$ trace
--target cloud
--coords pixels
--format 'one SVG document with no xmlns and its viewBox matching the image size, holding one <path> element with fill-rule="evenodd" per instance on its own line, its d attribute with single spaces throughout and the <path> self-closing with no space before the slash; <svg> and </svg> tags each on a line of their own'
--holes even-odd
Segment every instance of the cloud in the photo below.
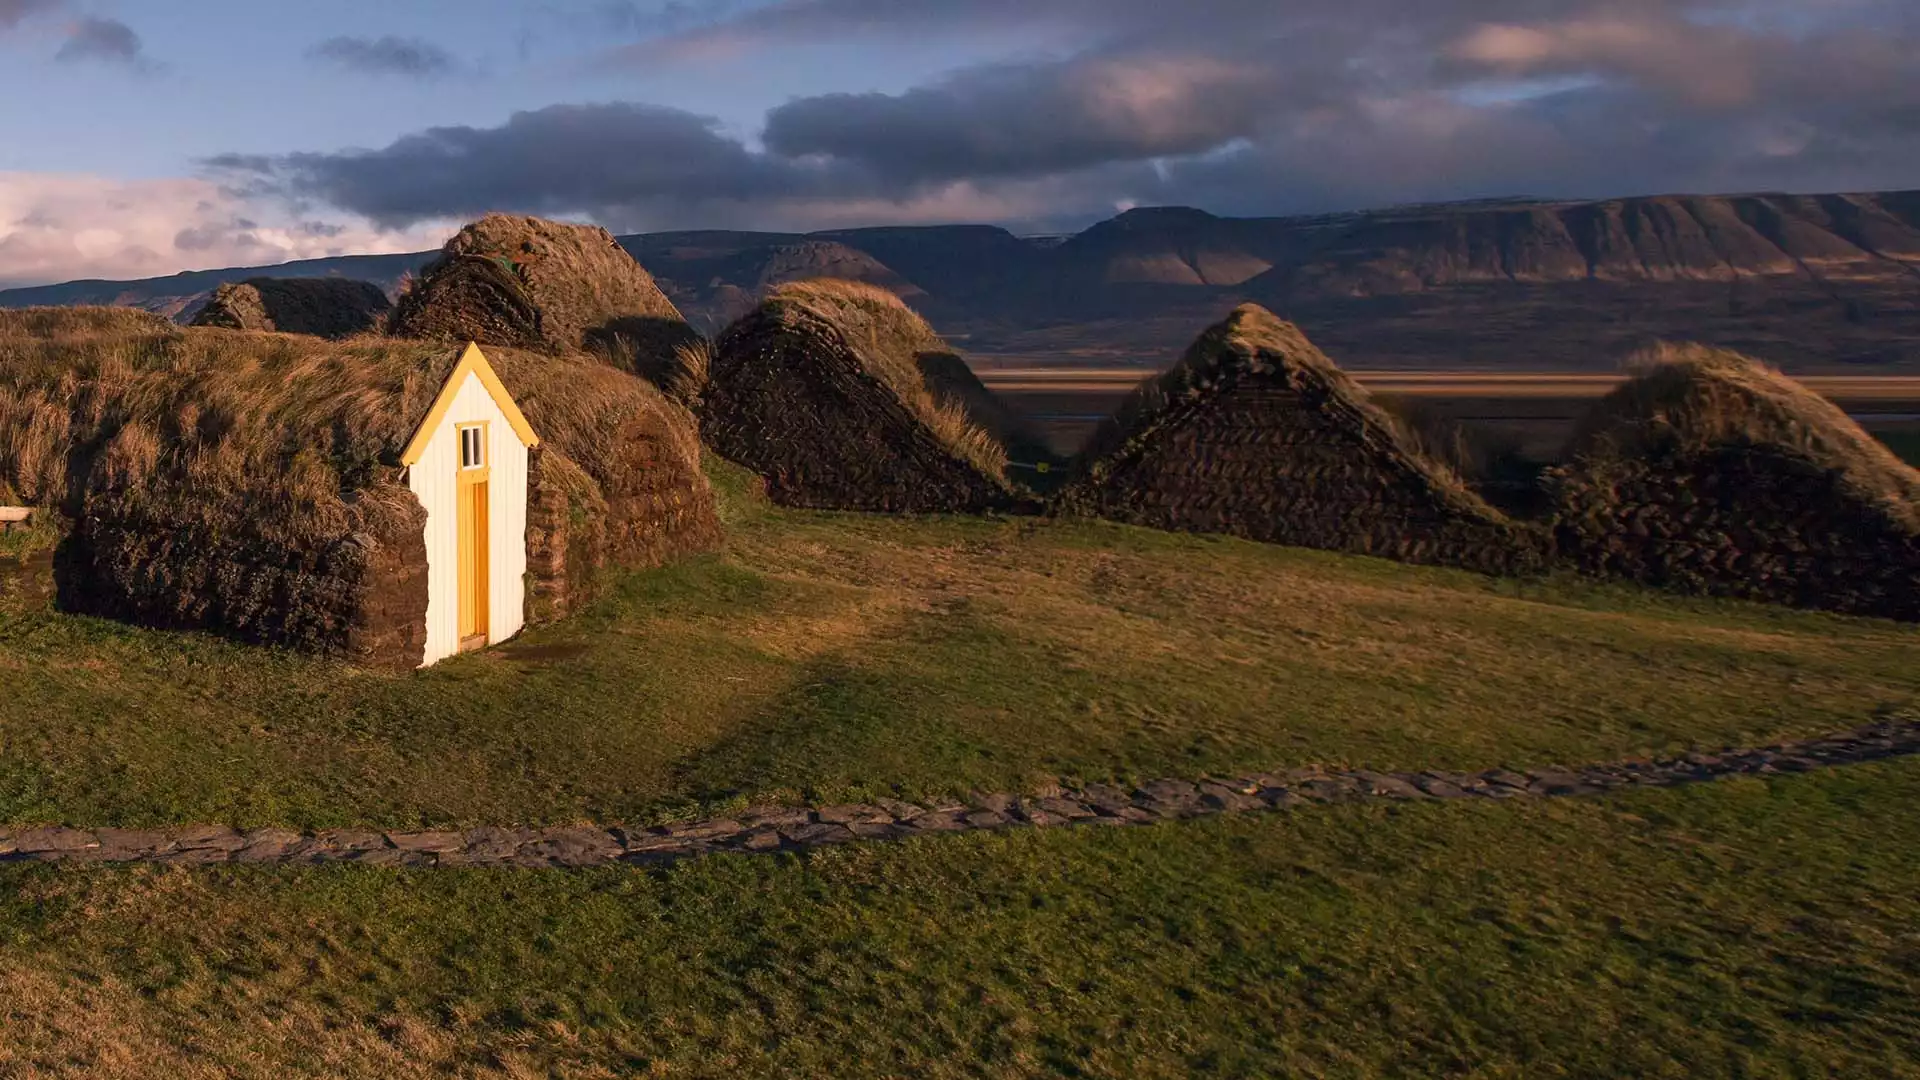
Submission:
<svg viewBox="0 0 1920 1080">
<path fill-rule="evenodd" d="M 273 156 L 230 154 L 204 160 L 209 177 L 233 198 L 282 200 L 302 208 L 327 204 L 392 229 L 438 219 L 467 219 L 492 210 L 591 218 L 619 232 L 700 227 L 809 229 L 933 221 L 1051 222 L 1054 208 L 1072 201 L 1071 183 L 1052 176 L 981 183 L 969 179 L 905 187 L 850 166 L 806 161 L 755 150 L 722 132 L 716 120 L 669 108 L 629 104 L 561 105 L 515 115 L 498 128 L 433 128 L 380 149 Z"/>
<path fill-rule="evenodd" d="M 74 22 L 68 30 L 66 40 L 54 56 L 61 62 L 100 62 L 124 64 L 137 69 L 150 70 L 155 66 L 144 56 L 142 40 L 132 28 L 118 20 L 86 16 Z"/>
<path fill-rule="evenodd" d="M 1086 47 L 1205 34 L 1219 25 L 1247 27 L 1274 22 L 1288 7 L 1300 7 L 1285 0 L 1077 0 L 780 0 L 748 5 L 732 0 L 669 3 L 657 16 L 636 18 L 627 29 L 643 39 L 608 51 L 602 61 L 613 67 L 685 63 L 819 42 L 841 42 L 853 37 L 908 37 L 921 39 L 962 34 L 1017 36 L 1030 45 L 1056 40 Z M 633 9 L 632 3 L 612 7 Z"/>
<path fill-rule="evenodd" d="M 231 198 L 205 179 L 122 180 L 86 174 L 0 172 L 0 287 L 87 278 L 123 279 L 169 274 L 182 269 L 258 265 L 343 254 L 418 251 L 438 246 L 453 229 L 448 222 L 425 223 L 407 232 L 382 231 L 363 221 L 288 216 L 280 207 Z"/>
<path fill-rule="evenodd" d="M 1732 108 L 1751 102 L 1759 89 L 1763 40 L 1734 28 L 1703 26 L 1668 16 L 1577 19 L 1540 25 L 1487 24 L 1477 28 L 1448 48 L 1450 58 L 1469 68 L 1520 76 L 1596 72 L 1629 78 L 1644 86 L 1674 93 L 1692 104 L 1708 108 Z"/>
<path fill-rule="evenodd" d="M 56 11 L 61 6 L 62 0 L 0 0 L 0 30 L 10 30 L 17 27 L 28 19 Z"/>
<path fill-rule="evenodd" d="M 830 95 L 798 100 L 770 112 L 764 138 L 771 151 L 790 157 L 819 155 L 863 166 L 883 176 L 905 182 L 1045 174 L 1111 163 L 1201 153 L 1258 132 L 1274 98 L 1289 93 L 1297 105 L 1319 96 L 1313 81 L 1246 57 L 1146 53 L 1082 57 L 1061 64 L 1004 66 L 966 71 L 936 85 L 900 94 Z"/>
<path fill-rule="evenodd" d="M 1681 191 L 1911 187 L 1920 172 L 1920 3 L 1889 0 L 1345 0 L 1340 5 L 1274 0 L 782 0 L 766 5 L 680 3 L 665 9 L 605 6 L 603 16 L 651 37 L 637 46 L 660 58 L 691 50 L 758 49 L 844 35 L 998 34 L 1024 43 L 1017 59 L 951 72 L 900 93 L 837 93 L 800 98 L 771 109 L 757 143 L 690 111 L 633 103 L 561 105 L 514 115 L 501 125 L 431 128 L 379 148 L 248 158 L 234 154 L 209 162 L 235 190 L 333 206 L 390 227 L 495 209 L 594 217 L 614 228 L 795 227 L 823 221 L 982 220 L 1066 228 L 1132 204 L 1185 203 L 1241 214 L 1312 212 L 1394 202 L 1497 195 L 1592 196 Z"/>
<path fill-rule="evenodd" d="M 308 57 L 334 64 L 353 72 L 376 75 L 394 75 L 423 78 L 446 74 L 456 69 L 458 65 L 453 56 L 436 45 L 421 39 L 388 35 L 377 38 L 338 36 L 322 41 L 308 50 Z"/>
<path fill-rule="evenodd" d="M 1674 115 L 1745 110 L 1791 112 L 1837 105 L 1870 113 L 1876 99 L 1905 109 L 1920 99 L 1920 7 L 1870 27 L 1843 20 L 1786 32 L 1749 21 L 1707 21 L 1676 11 L 1627 11 L 1524 24 L 1488 22 L 1444 45 L 1442 70 L 1452 73 L 1521 76 L 1592 74 L 1672 101 Z M 1859 9 L 1860 3 L 1846 0 L 1833 10 Z"/>
<path fill-rule="evenodd" d="M 717 120 L 671 108 L 632 104 L 560 105 L 516 114 L 498 128 L 438 127 L 404 137 L 384 148 L 333 153 L 304 153 L 264 159 L 257 156 L 223 155 L 204 163 L 244 190 L 320 200 L 388 225 L 401 226 L 432 217 L 508 209 L 547 214 L 637 215 L 650 204 L 687 200 L 738 201 L 800 194 L 824 181 L 816 169 L 755 153 L 720 132 Z"/>
</svg>

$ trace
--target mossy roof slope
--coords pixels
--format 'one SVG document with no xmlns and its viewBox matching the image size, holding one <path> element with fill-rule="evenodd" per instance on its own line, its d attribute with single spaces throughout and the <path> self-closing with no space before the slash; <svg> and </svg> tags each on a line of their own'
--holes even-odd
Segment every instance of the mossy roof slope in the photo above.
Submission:
<svg viewBox="0 0 1920 1080">
<path fill-rule="evenodd" d="M 1723 445 L 1762 445 L 1795 454 L 1839 475 L 1848 490 L 1880 506 L 1909 529 L 1920 532 L 1920 473 L 1865 431 L 1834 403 L 1767 365 L 1736 352 L 1702 345 L 1667 343 L 1635 357 L 1636 376 L 1607 396 L 1583 419 L 1568 447 L 1572 467 L 1603 471 L 1608 463 L 1663 453 L 1696 452 Z"/>
</svg>

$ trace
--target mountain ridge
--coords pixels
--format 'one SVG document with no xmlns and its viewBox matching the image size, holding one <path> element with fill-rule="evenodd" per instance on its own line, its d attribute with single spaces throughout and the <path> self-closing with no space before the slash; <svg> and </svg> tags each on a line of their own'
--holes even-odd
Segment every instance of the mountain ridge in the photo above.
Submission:
<svg viewBox="0 0 1920 1080">
<path fill-rule="evenodd" d="M 775 285 L 808 276 L 843 276 L 892 290 L 975 353 L 1097 361 L 1170 359 L 1195 331 L 1238 302 L 1253 301 L 1288 314 L 1350 363 L 1362 366 L 1465 366 L 1592 369 L 1658 337 L 1695 338 L 1746 350 L 1795 369 L 1861 366 L 1920 371 L 1920 190 L 1830 194 L 1666 195 L 1594 200 L 1500 199 L 1285 217 L 1229 218 L 1191 207 L 1137 207 L 1065 238 L 1022 237 L 992 225 L 883 226 L 799 232 L 685 230 L 618 237 L 693 321 L 714 332 Z M 274 267 L 237 267 L 126 281 L 84 281 L 0 291 L 0 305 L 126 303 L 184 320 L 218 284 L 259 276 L 359 276 L 391 291 L 434 252 L 310 259 Z"/>
</svg>

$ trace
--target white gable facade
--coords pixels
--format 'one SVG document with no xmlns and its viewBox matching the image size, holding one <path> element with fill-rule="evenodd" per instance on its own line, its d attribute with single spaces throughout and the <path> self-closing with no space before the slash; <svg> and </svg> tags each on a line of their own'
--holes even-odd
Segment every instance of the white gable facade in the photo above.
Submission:
<svg viewBox="0 0 1920 1080">
<path fill-rule="evenodd" d="M 524 625 L 529 450 L 539 442 L 476 345 L 470 344 L 402 459 L 410 488 L 426 510 L 425 543 L 428 565 L 429 594 L 423 667 L 467 650 L 508 640 Z"/>
</svg>

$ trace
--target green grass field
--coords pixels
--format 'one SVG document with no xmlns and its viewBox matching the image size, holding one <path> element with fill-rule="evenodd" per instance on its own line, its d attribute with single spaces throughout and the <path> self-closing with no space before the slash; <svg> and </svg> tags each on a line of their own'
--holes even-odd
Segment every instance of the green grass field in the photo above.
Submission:
<svg viewBox="0 0 1920 1080">
<path fill-rule="evenodd" d="M 1571 582 L 1517 583 L 1364 559 L 1096 524 L 974 519 L 900 519 L 777 511 L 752 502 L 725 472 L 732 537 L 726 553 L 629 579 L 591 612 L 498 649 L 402 676 L 53 613 L 0 620 L 0 822 L 138 826 L 190 821 L 306 826 L 651 821 L 740 803 L 1025 789 L 1052 779 L 1143 779 L 1328 761 L 1397 769 L 1572 763 L 1827 732 L 1920 703 L 1920 627 L 1731 603 L 1689 602 Z"/>
<path fill-rule="evenodd" d="M 1335 806 L 1153 826 L 959 835 L 762 858 L 719 856 L 654 870 L 402 871 L 350 866 L 210 869 L 0 865 L 0 1077 L 901 1076 L 1920 1076 L 1920 761 L 1580 800 Z M 1330 761 L 1408 769 L 1588 761 L 1825 732 L 1920 708 L 1920 627 L 1558 581 L 1525 582 L 1090 523 L 869 517 L 775 511 L 718 469 L 732 539 L 724 553 L 625 580 L 588 614 L 418 674 L 394 675 L 60 614 L 0 615 L 0 823 L 324 825 L 661 820 L 741 803 L 1028 788 L 1055 777 L 1135 779 Z"/>
<path fill-rule="evenodd" d="M 774 858 L 719 857 L 655 871 L 150 870 L 0 869 L 0 1075 L 167 1076 L 1183 1077 L 1188 1076 L 1778 1077 L 1915 1075 L 1920 1050 L 1920 761 L 1771 780 L 1744 780 L 1588 801 L 1348 806 L 1156 826 L 940 837 Z"/>
</svg>

